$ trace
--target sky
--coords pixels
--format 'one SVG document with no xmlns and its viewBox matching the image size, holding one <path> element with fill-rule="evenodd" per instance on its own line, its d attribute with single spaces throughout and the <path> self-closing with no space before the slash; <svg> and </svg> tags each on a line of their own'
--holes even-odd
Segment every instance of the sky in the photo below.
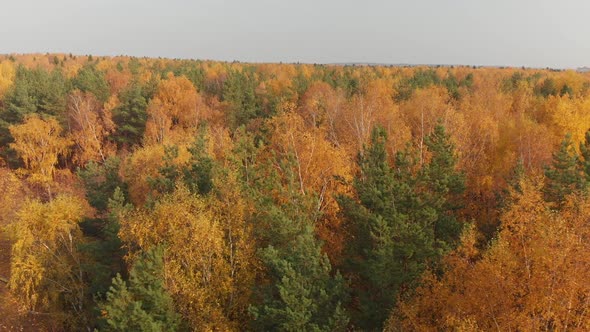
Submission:
<svg viewBox="0 0 590 332">
<path fill-rule="evenodd" d="M 103 55 L 123 55 L 253 62 L 343 63 L 358 62 L 398 64 L 450 64 L 573 68 L 590 65 L 590 1 L 584 0 L 360 0 L 299 0 L 295 1 L 273 0 L 151 0 L 0 0 L 0 53 L 63 53 Z"/>
</svg>

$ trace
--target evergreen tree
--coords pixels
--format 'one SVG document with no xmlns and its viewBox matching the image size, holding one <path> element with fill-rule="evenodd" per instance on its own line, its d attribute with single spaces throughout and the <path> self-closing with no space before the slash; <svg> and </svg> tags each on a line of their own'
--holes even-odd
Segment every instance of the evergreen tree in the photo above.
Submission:
<svg viewBox="0 0 590 332">
<path fill-rule="evenodd" d="M 106 331 L 176 331 L 181 330 L 183 325 L 179 314 L 175 311 L 172 299 L 165 289 L 163 271 L 163 248 L 159 247 L 143 254 L 135 263 L 130 272 L 129 282 L 125 282 L 119 274 L 113 280 L 113 284 L 108 292 L 106 301 L 100 305 L 101 313 L 102 329 Z"/>
<path fill-rule="evenodd" d="M 126 193 L 126 185 L 119 176 L 120 159 L 115 156 L 110 156 L 102 165 L 92 161 L 88 163 L 84 169 L 78 169 L 77 173 L 83 184 L 86 191 L 86 197 L 89 203 L 100 212 L 106 211 L 109 203 L 109 200 L 113 195 L 117 187 L 124 193 Z"/>
<path fill-rule="evenodd" d="M 187 165 L 181 166 L 175 164 L 174 161 L 178 156 L 178 146 L 165 146 L 164 164 L 159 170 L 159 176 L 147 180 L 153 189 L 162 194 L 174 191 L 177 181 L 182 180 L 189 190 L 200 195 L 207 195 L 213 188 L 213 172 L 215 165 L 215 160 L 207 153 L 207 148 L 206 127 L 201 127 L 195 140 L 189 149 L 191 156 Z"/>
<path fill-rule="evenodd" d="M 140 144 L 144 134 L 147 118 L 147 108 L 148 104 L 142 88 L 138 83 L 134 82 L 124 91 L 119 95 L 120 105 L 113 110 L 113 120 L 117 126 L 115 132 L 112 136 L 114 141 L 121 145 L 133 145 Z"/>
<path fill-rule="evenodd" d="M 398 154 L 397 159 L 399 167 L 396 171 L 389 166 L 386 148 L 386 134 L 382 128 L 375 128 L 372 133 L 371 143 L 359 156 L 360 175 L 355 179 L 354 186 L 359 202 L 349 197 L 340 197 L 339 202 L 345 216 L 350 221 L 350 233 L 355 235 L 349 241 L 347 249 L 348 262 L 347 267 L 348 274 L 353 282 L 353 303 L 357 303 L 354 323 L 357 327 L 367 330 L 377 330 L 381 328 L 402 289 L 410 287 L 415 279 L 422 273 L 430 261 L 438 258 L 440 254 L 435 245 L 433 223 L 435 219 L 434 212 L 423 205 L 420 198 L 413 190 L 416 179 L 412 177 L 410 170 L 412 163 L 408 153 Z"/>
<path fill-rule="evenodd" d="M 570 134 L 567 134 L 562 142 L 558 151 L 553 154 L 552 162 L 551 166 L 545 168 L 545 173 L 546 181 L 544 189 L 544 197 L 547 202 L 553 203 L 554 208 L 561 209 L 568 195 L 574 192 L 582 190 L 586 185 L 584 177 L 579 165 L 579 157 L 573 145 Z"/>
<path fill-rule="evenodd" d="M 215 165 L 214 160 L 207 152 L 207 148 L 208 140 L 206 135 L 207 131 L 206 127 L 202 126 L 199 131 L 195 140 L 189 149 L 191 156 L 189 163 L 186 168 L 183 169 L 183 177 L 185 183 L 191 192 L 200 194 L 201 195 L 207 195 L 213 188 L 213 177 L 212 173 Z"/>
<path fill-rule="evenodd" d="M 341 304 L 345 301 L 344 281 L 338 272 L 334 272 L 326 255 L 322 250 L 321 243 L 316 236 L 313 225 L 315 200 L 304 196 L 295 187 L 292 177 L 283 188 L 276 174 L 272 174 L 257 182 L 263 186 L 252 193 L 256 200 L 257 212 L 252 221 L 259 225 L 257 237 L 262 245 L 258 255 L 266 268 L 266 277 L 256 291 L 262 302 L 250 308 L 254 316 L 253 327 L 257 330 L 311 331 L 329 331 L 344 330 L 348 322 L 348 318 Z M 271 192 L 276 193 L 280 198 L 272 196 Z"/>
<path fill-rule="evenodd" d="M 97 211 L 97 217 L 92 219 L 86 219 L 81 223 L 82 229 L 88 241 L 81 245 L 80 250 L 86 253 L 91 258 L 89 264 L 84 265 L 84 269 L 88 278 L 89 292 L 101 298 L 106 293 L 113 277 L 126 269 L 122 258 L 126 253 L 118 236 L 119 226 L 119 215 L 130 208 L 125 199 L 126 193 L 126 185 L 119 177 L 118 172 L 120 161 L 117 157 L 110 157 L 103 165 L 91 162 L 83 169 L 78 169 L 78 175 L 84 185 L 87 200 Z"/>
<path fill-rule="evenodd" d="M 176 186 L 177 181 L 181 180 L 182 172 L 182 167 L 174 163 L 174 161 L 178 156 L 178 146 L 174 145 L 170 145 L 168 146 L 164 146 L 164 152 L 163 165 L 158 169 L 159 175 L 155 177 L 148 177 L 148 182 L 151 188 L 160 194 L 165 194 L 172 193 Z"/>
<path fill-rule="evenodd" d="M 80 250 L 88 255 L 90 259 L 90 263 L 83 266 L 85 272 L 88 277 L 89 293 L 102 299 L 108 291 L 111 281 L 117 274 L 126 272 L 124 258 L 126 251 L 121 240 L 118 235 L 120 227 L 119 218 L 131 209 L 131 206 L 125 202 L 125 197 L 123 191 L 118 187 L 114 189 L 112 197 L 108 199 L 108 213 L 106 217 L 95 219 L 89 219 L 82 223 L 82 230 L 89 240 L 80 246 Z"/>
<path fill-rule="evenodd" d="M 39 68 L 30 70 L 20 65 L 17 69 L 13 85 L 5 97 L 0 109 L 0 156 L 14 166 L 18 166 L 18 159 L 13 151 L 9 148 L 9 144 L 14 141 L 8 129 L 9 126 L 22 123 L 27 115 L 34 113 L 38 114 L 42 117 L 51 116 L 55 117 L 62 125 L 66 123 L 64 109 L 65 111 L 67 86 L 65 79 L 60 71 L 56 70 L 48 72 Z"/>
<path fill-rule="evenodd" d="M 462 196 L 465 190 L 465 181 L 464 174 L 456 170 L 456 164 L 457 160 L 454 150 L 454 146 L 451 141 L 443 126 L 439 124 L 435 128 L 431 134 L 427 136 L 425 142 L 428 149 L 432 156 L 430 161 L 423 169 L 421 173 L 421 181 L 426 193 L 425 201 L 428 206 L 434 209 L 436 214 L 435 224 L 435 235 L 440 244 L 446 247 L 446 249 L 451 249 L 458 240 L 462 231 L 462 225 L 457 219 L 457 212 L 462 206 Z"/>
<path fill-rule="evenodd" d="M 87 64 L 83 68 L 79 70 L 77 76 L 72 79 L 72 83 L 73 87 L 81 91 L 86 92 L 91 92 L 99 101 L 103 103 L 107 101 L 109 97 L 110 93 L 109 85 L 106 80 L 103 72 L 97 69 L 95 65 Z"/>
<path fill-rule="evenodd" d="M 248 71 L 241 71 L 233 70 L 228 73 L 228 76 L 223 86 L 222 97 L 223 101 L 229 103 L 229 114 L 227 114 L 230 126 L 233 130 L 241 125 L 245 125 L 253 118 L 261 116 L 260 111 L 260 104 L 257 99 L 255 91 L 257 86 L 257 83 L 253 73 Z"/>
</svg>

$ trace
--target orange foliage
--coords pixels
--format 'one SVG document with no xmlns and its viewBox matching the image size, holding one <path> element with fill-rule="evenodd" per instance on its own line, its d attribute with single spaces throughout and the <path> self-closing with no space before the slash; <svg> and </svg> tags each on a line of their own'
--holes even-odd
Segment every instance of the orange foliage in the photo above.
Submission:
<svg viewBox="0 0 590 332">
<path fill-rule="evenodd" d="M 590 304 L 587 299 L 590 287 L 586 279 L 590 269 L 590 261 L 584 258 L 590 249 L 590 243 L 586 240 L 590 235 L 590 225 L 586 222 L 590 216 L 590 201 L 586 198 L 572 197 L 568 206 L 563 214 L 553 213 L 542 199 L 541 184 L 522 181 L 521 185 L 523 193 L 514 193 L 514 203 L 502 218 L 502 228 L 497 239 L 487 251 L 479 253 L 475 246 L 475 234 L 472 228 L 467 231 L 462 242 L 462 246 L 446 259 L 446 271 L 441 280 L 429 273 L 424 277 L 422 286 L 418 288 L 416 297 L 401 303 L 389 322 L 389 330 L 405 329 L 427 331 L 437 331 L 441 329 L 456 330 L 469 326 L 468 331 L 491 330 L 586 330 L 590 328 Z"/>
<path fill-rule="evenodd" d="M 176 77 L 170 73 L 166 79 L 161 81 L 154 97 L 151 101 L 148 108 L 148 113 L 149 117 L 146 125 L 145 142 L 149 144 L 154 143 L 166 143 L 170 141 L 174 142 L 190 133 L 201 121 L 206 118 L 206 106 L 190 81 L 185 77 Z"/>
<path fill-rule="evenodd" d="M 336 195 L 350 192 L 350 188 L 347 184 L 352 180 L 352 161 L 346 154 L 344 150 L 333 145 L 325 139 L 326 133 L 320 128 L 306 129 L 303 119 L 297 114 L 290 111 L 273 119 L 269 123 L 272 129 L 270 150 L 281 157 L 286 158 L 292 157 L 294 162 L 292 170 L 283 170 L 281 165 L 276 165 L 281 172 L 294 174 L 298 180 L 299 191 L 304 195 L 317 195 L 319 201 L 317 208 L 323 215 L 322 222 L 318 227 L 319 235 L 327 242 L 326 249 L 332 257 L 337 256 L 342 248 L 344 239 L 341 227 L 341 220 L 338 216 L 339 207 L 335 199 Z"/>
<path fill-rule="evenodd" d="M 74 159 L 81 167 L 90 161 L 100 161 L 104 162 L 108 156 L 114 154 L 115 146 L 105 138 L 114 130 L 114 125 L 109 108 L 103 108 L 94 95 L 76 90 L 71 93 L 68 98 L 68 107 L 69 125 L 72 138 L 75 143 L 77 148 L 74 155 Z"/>
</svg>

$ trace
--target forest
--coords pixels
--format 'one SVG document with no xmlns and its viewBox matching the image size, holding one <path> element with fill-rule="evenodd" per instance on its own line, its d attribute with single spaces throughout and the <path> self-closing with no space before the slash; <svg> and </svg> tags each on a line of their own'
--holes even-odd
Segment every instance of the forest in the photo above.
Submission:
<svg viewBox="0 0 590 332">
<path fill-rule="evenodd" d="M 0 56 L 0 313 L 0 330 L 87 331 L 590 331 L 590 99 L 590 74 L 567 70 L 457 66 L 372 66 L 250 63 L 62 54 L 15 54 Z"/>
</svg>

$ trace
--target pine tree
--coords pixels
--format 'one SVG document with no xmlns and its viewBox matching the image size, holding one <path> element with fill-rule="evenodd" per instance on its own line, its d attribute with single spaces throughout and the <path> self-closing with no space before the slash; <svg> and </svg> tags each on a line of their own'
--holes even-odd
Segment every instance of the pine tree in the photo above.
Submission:
<svg viewBox="0 0 590 332">
<path fill-rule="evenodd" d="M 77 173 L 86 190 L 86 197 L 89 203 L 100 212 L 106 211 L 110 199 L 113 195 L 117 187 L 124 193 L 126 192 L 126 184 L 123 182 L 118 173 L 121 161 L 118 157 L 114 156 L 108 158 L 102 165 L 95 162 L 89 162 L 84 169 L 79 169 Z"/>
<path fill-rule="evenodd" d="M 80 250 L 85 253 L 91 260 L 91 264 L 84 265 L 84 271 L 88 277 L 89 292 L 98 298 L 102 298 L 106 295 L 112 280 L 117 274 L 126 272 L 124 258 L 126 251 L 121 240 L 118 235 L 120 227 L 119 218 L 131 210 L 131 206 L 126 204 L 125 195 L 119 187 L 115 187 L 112 197 L 108 199 L 108 206 L 105 217 L 85 220 L 82 224 L 82 230 L 89 240 L 80 246 Z"/>
<path fill-rule="evenodd" d="M 561 209 L 568 195 L 581 190 L 585 187 L 585 180 L 582 172 L 579 166 L 579 156 L 575 150 L 571 139 L 571 135 L 568 133 L 562 142 L 558 151 L 553 154 L 552 162 L 551 166 L 545 168 L 545 172 L 546 182 L 543 190 L 545 200 L 553 204 L 553 208 Z"/>
<path fill-rule="evenodd" d="M 204 126 L 202 126 L 199 131 L 195 140 L 189 149 L 191 156 L 188 166 L 182 170 L 184 181 L 191 192 L 206 196 L 213 188 L 212 173 L 215 165 L 214 160 L 207 152 L 207 146 L 208 142 L 206 134 L 208 129 Z"/>
<path fill-rule="evenodd" d="M 66 94 L 67 86 L 65 79 L 60 71 L 56 70 L 49 72 L 39 68 L 31 70 L 21 65 L 17 68 L 13 86 L 4 97 L 0 110 L 0 155 L 13 166 L 20 166 L 15 154 L 13 150 L 9 148 L 9 143 L 15 142 L 8 129 L 12 125 L 22 124 L 27 116 L 36 113 L 42 117 L 51 116 L 55 117 L 61 124 L 66 123 L 65 118 Z"/>
<path fill-rule="evenodd" d="M 455 155 L 454 146 L 445 130 L 439 123 L 431 134 L 427 136 L 425 142 L 428 149 L 432 156 L 430 162 L 422 169 L 421 178 L 422 185 L 426 188 L 426 196 L 425 201 L 427 205 L 434 209 L 436 214 L 435 227 L 435 235 L 440 244 L 447 249 L 451 249 L 458 240 L 462 231 L 462 225 L 457 219 L 457 212 L 462 206 L 462 196 L 465 190 L 465 181 L 464 174 L 456 170 L 457 159 Z"/>
<path fill-rule="evenodd" d="M 242 125 L 246 125 L 250 120 L 261 115 L 259 102 L 256 96 L 256 91 L 257 83 L 254 74 L 250 71 L 245 71 L 231 70 L 228 74 L 227 78 L 223 86 L 222 99 L 229 104 L 229 112 L 228 116 L 230 127 L 234 129 Z"/>
<path fill-rule="evenodd" d="M 360 328 L 367 330 L 375 330 L 380 329 L 401 290 L 412 286 L 413 282 L 424 270 L 429 262 L 437 258 L 439 253 L 435 248 L 433 224 L 433 212 L 424 207 L 413 188 L 416 180 L 410 172 L 412 161 L 408 153 L 401 153 L 397 155 L 398 168 L 394 170 L 389 164 L 386 149 L 387 138 L 384 130 L 376 127 L 372 133 L 371 143 L 359 156 L 360 173 L 354 183 L 359 202 L 349 197 L 340 197 L 339 201 L 345 216 L 350 221 L 350 233 L 355 235 L 349 241 L 347 252 L 348 259 L 347 268 L 348 275 L 353 281 L 353 303 L 357 303 L 354 324 Z"/>
<path fill-rule="evenodd" d="M 113 280 L 113 284 L 108 292 L 106 301 L 100 305 L 101 313 L 102 329 L 106 331 L 176 331 L 181 330 L 183 326 L 180 315 L 175 311 L 172 299 L 164 288 L 163 263 L 163 248 L 159 247 L 146 252 L 136 261 L 131 270 L 129 281 L 125 282 L 119 274 Z"/>
<path fill-rule="evenodd" d="M 90 92 L 102 103 L 106 102 L 109 97 L 110 93 L 108 82 L 106 80 L 103 72 L 97 69 L 95 65 L 88 64 L 81 68 L 78 73 L 77 76 L 72 79 L 72 85 L 81 91 L 86 92 Z"/>
<path fill-rule="evenodd" d="M 321 243 L 315 234 L 313 222 L 317 217 L 313 212 L 317 202 L 312 198 L 303 196 L 296 188 L 294 178 L 287 179 L 286 187 L 280 183 L 277 175 L 273 173 L 256 182 L 261 186 L 253 192 L 258 211 L 253 220 L 259 227 L 257 236 L 262 246 L 258 254 L 266 269 L 266 276 L 256 291 L 262 302 L 250 308 L 254 317 L 253 328 L 257 330 L 312 331 L 333 331 L 344 330 L 348 322 L 348 317 L 342 305 L 345 299 L 344 281 L 341 275 L 333 270 L 326 254 L 322 252 Z M 258 174 L 264 173 L 259 170 Z"/>
<path fill-rule="evenodd" d="M 192 193 L 196 193 L 200 195 L 207 195 L 213 188 L 213 171 L 215 166 L 215 160 L 207 153 L 207 146 L 206 127 L 201 127 L 193 143 L 188 149 L 191 155 L 187 165 L 179 166 L 174 161 L 178 156 L 179 151 L 177 145 L 165 146 L 164 164 L 159 170 L 159 176 L 147 180 L 153 189 L 162 194 L 171 193 L 175 188 L 178 181 L 182 181 Z"/>
<path fill-rule="evenodd" d="M 147 118 L 147 108 L 148 104 L 142 88 L 138 83 L 133 82 L 127 90 L 123 91 L 119 96 L 121 104 L 113 110 L 113 120 L 117 126 L 112 138 L 120 145 L 132 145 L 139 144 L 144 134 Z"/>
</svg>

